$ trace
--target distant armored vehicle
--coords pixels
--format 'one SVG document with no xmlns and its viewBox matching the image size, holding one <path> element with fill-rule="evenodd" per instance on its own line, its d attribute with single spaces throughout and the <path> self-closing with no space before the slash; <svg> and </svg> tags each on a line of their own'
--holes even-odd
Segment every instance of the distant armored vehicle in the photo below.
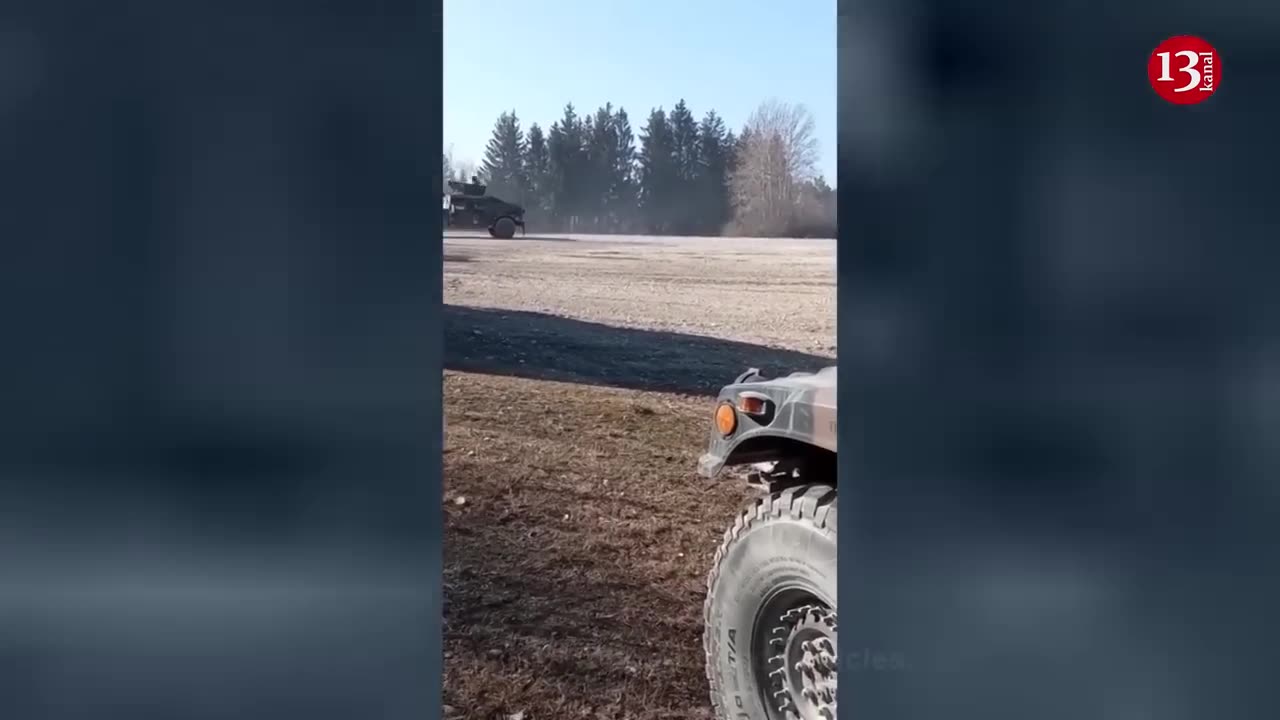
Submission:
<svg viewBox="0 0 1280 720">
<path fill-rule="evenodd" d="M 750 369 L 721 391 L 712 424 L 709 447 L 698 463 L 701 476 L 716 478 L 726 466 L 755 466 L 748 480 L 765 488 L 765 495 L 744 510 L 726 532 L 708 576 L 708 591 L 704 608 L 704 648 L 712 704 L 719 720 L 746 718 L 769 720 L 836 720 L 837 658 L 837 571 L 836 412 L 837 370 L 833 365 L 816 373 L 801 373 L 770 380 Z"/>
<path fill-rule="evenodd" d="M 448 184 L 452 191 L 444 196 L 444 224 L 446 228 L 452 227 L 465 229 L 484 228 L 495 238 L 508 239 L 513 237 L 518 226 L 523 234 L 525 226 L 523 207 L 486 194 L 487 186 L 480 183 L 474 177 L 471 183 L 449 180 Z"/>
</svg>

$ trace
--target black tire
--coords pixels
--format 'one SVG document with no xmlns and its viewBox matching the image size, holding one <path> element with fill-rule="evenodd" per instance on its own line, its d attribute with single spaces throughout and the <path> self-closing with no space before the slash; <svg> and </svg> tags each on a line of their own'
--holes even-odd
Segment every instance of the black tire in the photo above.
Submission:
<svg viewBox="0 0 1280 720">
<path fill-rule="evenodd" d="M 496 238 L 503 239 L 510 239 L 514 237 L 516 225 L 512 219 L 508 217 L 503 217 L 496 220 L 490 230 L 491 235 Z"/>
<path fill-rule="evenodd" d="M 762 720 L 788 717 L 778 705 L 786 699 L 772 697 L 784 680 L 769 677 L 770 660 L 779 645 L 770 646 L 771 633 L 777 633 L 772 617 L 782 618 L 781 611 L 792 607 L 792 618 L 817 607 L 830 629 L 832 643 L 835 637 L 837 530 L 837 494 L 835 488 L 827 485 L 805 485 L 766 495 L 744 510 L 725 534 L 708 577 L 708 592 L 704 608 L 706 669 L 715 717 L 724 720 Z"/>
</svg>

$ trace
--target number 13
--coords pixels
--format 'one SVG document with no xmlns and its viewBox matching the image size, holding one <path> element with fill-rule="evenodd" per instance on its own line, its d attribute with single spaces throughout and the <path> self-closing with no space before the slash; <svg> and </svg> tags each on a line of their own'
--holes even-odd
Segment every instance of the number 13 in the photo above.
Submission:
<svg viewBox="0 0 1280 720">
<path fill-rule="evenodd" d="M 1197 67 L 1200 61 L 1199 53 L 1189 50 L 1177 52 L 1176 57 L 1183 58 L 1188 62 L 1178 71 L 1185 73 L 1189 76 L 1188 84 L 1175 90 L 1175 92 L 1186 92 L 1195 88 L 1200 84 L 1202 77 Z M 1168 52 L 1161 52 L 1157 54 L 1161 62 L 1161 72 L 1159 81 L 1172 82 L 1170 63 L 1172 54 Z"/>
</svg>

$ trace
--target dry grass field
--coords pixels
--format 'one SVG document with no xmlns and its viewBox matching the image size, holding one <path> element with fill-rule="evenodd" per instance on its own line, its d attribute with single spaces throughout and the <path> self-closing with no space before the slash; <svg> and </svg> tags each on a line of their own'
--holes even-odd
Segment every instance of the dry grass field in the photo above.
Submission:
<svg viewBox="0 0 1280 720">
<path fill-rule="evenodd" d="M 707 481 L 693 472 L 704 446 L 715 390 L 751 365 L 776 373 L 818 369 L 835 357 L 835 243 L 820 240 L 623 237 L 519 237 L 509 241 L 450 234 L 445 237 L 446 402 L 445 717 L 535 720 L 709 718 L 701 645 L 701 613 L 706 571 L 726 525 L 752 492 L 734 479 Z"/>
</svg>

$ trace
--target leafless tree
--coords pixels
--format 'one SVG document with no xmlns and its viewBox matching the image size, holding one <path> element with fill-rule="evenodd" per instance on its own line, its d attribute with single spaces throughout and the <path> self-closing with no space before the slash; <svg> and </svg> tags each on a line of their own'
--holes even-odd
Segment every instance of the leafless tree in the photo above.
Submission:
<svg viewBox="0 0 1280 720">
<path fill-rule="evenodd" d="M 459 181 L 466 182 L 471 182 L 474 177 L 479 177 L 480 173 L 475 163 L 466 160 L 456 162 L 456 176 Z"/>
<path fill-rule="evenodd" d="M 801 189 L 814 179 L 819 147 L 814 132 L 814 119 L 806 107 L 770 100 L 759 106 L 747 120 L 744 132 L 745 139 L 730 181 L 731 196 L 734 207 L 734 218 L 730 230 L 731 234 L 770 235 L 783 234 L 794 221 L 801 208 Z"/>
</svg>

